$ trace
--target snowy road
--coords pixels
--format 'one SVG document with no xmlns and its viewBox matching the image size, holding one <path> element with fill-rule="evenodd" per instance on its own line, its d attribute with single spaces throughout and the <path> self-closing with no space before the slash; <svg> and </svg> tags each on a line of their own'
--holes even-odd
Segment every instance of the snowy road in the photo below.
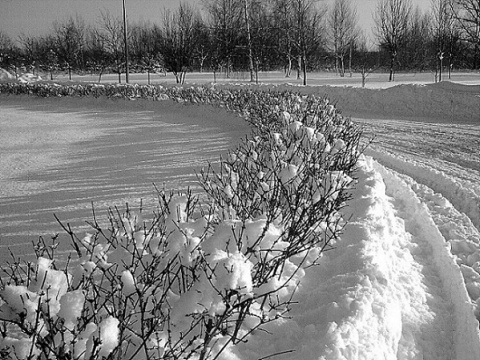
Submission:
<svg viewBox="0 0 480 360">
<path fill-rule="evenodd" d="M 452 310 L 436 315 L 446 320 L 451 313 L 453 326 L 449 329 L 440 327 L 436 335 L 450 333 L 442 343 L 452 340 L 454 352 L 451 356 L 439 355 L 449 353 L 443 351 L 434 355 L 434 359 L 480 359 L 478 323 L 475 319 L 480 313 L 480 174 L 480 125 L 438 124 L 415 122 L 383 121 L 368 121 L 379 141 L 367 152 L 380 163 L 393 171 L 388 171 L 381 164 L 375 167 L 383 176 L 387 189 L 386 193 L 393 198 L 394 205 L 398 203 L 398 215 L 405 221 L 405 228 L 412 236 L 430 244 L 431 249 L 426 252 L 427 257 L 433 263 L 425 265 L 425 283 L 430 290 L 430 279 L 439 278 L 438 285 L 448 306 L 453 306 Z M 436 302 L 443 296 L 432 296 Z"/>
</svg>

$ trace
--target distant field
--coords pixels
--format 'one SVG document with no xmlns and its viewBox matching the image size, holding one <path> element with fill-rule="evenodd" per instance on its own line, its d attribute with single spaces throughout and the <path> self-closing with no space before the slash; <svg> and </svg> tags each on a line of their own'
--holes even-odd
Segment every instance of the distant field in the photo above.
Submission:
<svg viewBox="0 0 480 360">
<path fill-rule="evenodd" d="M 369 75 L 366 80 L 366 88 L 385 88 L 401 84 L 426 84 L 435 82 L 435 74 L 432 72 L 418 72 L 416 73 L 403 73 L 395 74 L 395 82 L 388 82 L 388 73 L 373 73 Z M 321 85 L 362 87 L 362 77 L 360 73 L 353 73 L 351 78 L 348 72 L 345 77 L 341 78 L 334 73 L 325 72 L 307 73 L 307 85 L 316 86 Z M 258 77 L 259 83 L 273 84 L 286 83 L 290 83 L 296 85 L 302 85 L 302 80 L 296 78 L 296 73 L 292 71 L 292 77 L 286 78 L 282 72 L 259 72 Z M 450 79 L 447 74 L 443 74 L 443 81 L 449 81 L 470 85 L 475 84 L 480 84 L 480 72 L 453 72 Z M 220 83 L 231 82 L 249 83 L 249 72 L 232 72 L 230 77 L 226 77 L 225 73 L 216 73 L 216 81 Z M 203 73 L 187 73 L 186 78 L 186 83 L 205 83 L 214 81 L 214 74 L 210 72 Z M 175 83 L 175 78 L 173 74 L 167 72 L 167 75 L 161 74 L 151 74 L 151 83 Z M 148 83 L 148 78 L 147 74 L 130 74 L 129 82 L 134 83 Z M 72 80 L 91 82 L 98 82 L 98 75 L 85 75 L 83 76 L 74 76 Z M 102 76 L 102 82 L 118 82 L 118 74 L 106 74 Z M 59 75 L 54 79 L 61 80 L 68 79 L 68 75 Z M 125 82 L 125 77 L 122 73 L 122 82 Z"/>
</svg>

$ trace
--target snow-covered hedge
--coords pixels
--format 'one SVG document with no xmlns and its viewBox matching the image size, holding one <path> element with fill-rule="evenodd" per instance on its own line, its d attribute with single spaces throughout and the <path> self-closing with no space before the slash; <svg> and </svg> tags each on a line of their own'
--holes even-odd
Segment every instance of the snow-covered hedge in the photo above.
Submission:
<svg viewBox="0 0 480 360">
<path fill-rule="evenodd" d="M 104 84 L 88 83 L 66 84 L 61 84 L 49 82 L 0 82 L 0 93 L 17 95 L 24 94 L 45 97 L 78 96 L 104 97 L 102 96 L 112 97 L 145 98 L 159 99 L 163 97 L 164 87 L 160 85 L 118 84 Z"/>
<path fill-rule="evenodd" d="M 0 308 L 0 349 L 2 358 L 23 359 L 214 359 L 227 358 L 232 347 L 266 324 L 286 316 L 292 304 L 292 297 L 307 268 L 315 264 L 344 225 L 341 210 L 348 200 L 356 163 L 361 152 L 360 141 L 361 131 L 324 99 L 292 93 L 259 92 L 248 90 L 218 90 L 203 87 L 171 88 L 128 86 L 123 88 L 159 90 L 155 96 L 197 103 L 208 103 L 226 107 L 241 114 L 252 124 L 253 133 L 216 166 L 212 165 L 200 172 L 199 180 L 205 192 L 201 201 L 190 193 L 180 194 L 159 191 L 159 209 L 151 219 L 144 219 L 140 212 L 110 210 L 109 226 L 101 226 L 94 218 L 90 235 L 78 236 L 65 225 L 73 244 L 72 256 L 65 267 L 58 268 L 56 249 L 40 240 L 36 247 L 37 263 L 12 262 L 5 268 L 0 293 L 3 303 Z M 36 94 L 52 94 L 53 85 L 25 86 Z M 62 86 L 62 94 L 74 95 L 79 87 L 74 86 L 69 90 Z M 82 85 L 81 89 L 94 89 L 93 85 Z"/>
</svg>

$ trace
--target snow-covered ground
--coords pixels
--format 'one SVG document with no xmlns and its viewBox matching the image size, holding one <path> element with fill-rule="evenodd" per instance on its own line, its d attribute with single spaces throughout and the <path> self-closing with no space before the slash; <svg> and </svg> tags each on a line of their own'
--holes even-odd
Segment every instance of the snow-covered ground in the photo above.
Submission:
<svg viewBox="0 0 480 360">
<path fill-rule="evenodd" d="M 270 324 L 266 331 L 259 331 L 225 356 L 230 360 L 271 359 L 311 360 L 318 359 L 355 359 L 480 360 L 480 334 L 479 330 L 480 306 L 480 93 L 478 84 L 472 87 L 458 87 L 452 83 L 432 88 L 430 96 L 439 104 L 445 103 L 463 108 L 446 116 L 439 116 L 433 102 L 414 100 L 415 91 L 424 91 L 423 86 L 401 86 L 390 91 L 382 90 L 373 99 L 377 109 L 369 118 L 366 107 L 358 109 L 357 120 L 365 125 L 366 133 L 377 136 L 358 165 L 358 180 L 352 192 L 353 199 L 344 211 L 349 223 L 331 251 L 325 252 L 319 265 L 308 269 L 295 295 L 291 318 Z M 345 98 L 352 97 L 351 104 L 358 103 L 359 90 L 342 89 Z M 24 111 L 4 103 L 0 101 L 0 107 L 13 112 Z M 406 109 L 404 119 L 396 113 L 402 106 Z M 133 131 L 122 120 L 125 132 Z M 355 117 L 355 105 L 347 110 Z M 35 109 L 23 116 L 35 116 Z M 93 135 L 97 142 L 107 139 Z M 231 121 L 223 129 L 227 135 Z M 194 134 L 198 130 L 184 129 Z M 395 107 L 384 106 L 395 102 Z M 213 141 L 205 137 L 204 142 Z M 100 129 L 108 132 L 108 127 Z"/>
<path fill-rule="evenodd" d="M 425 71 L 427 72 L 401 73 L 395 74 L 395 82 L 388 82 L 389 74 L 378 72 L 371 73 L 366 78 L 366 88 L 373 89 L 383 89 L 403 84 L 431 84 L 435 82 L 435 76 L 434 72 Z M 313 72 L 307 74 L 307 82 L 309 86 L 321 86 L 323 85 L 334 86 L 362 87 L 362 74 L 353 72 L 351 77 L 348 72 L 345 77 L 339 77 L 333 72 Z M 219 83 L 224 83 L 239 82 L 248 83 L 250 79 L 250 72 L 232 72 L 228 75 L 222 72 L 215 75 L 210 72 L 194 73 L 186 73 L 186 83 L 201 83 L 217 81 Z M 270 71 L 272 72 L 258 72 L 258 82 L 261 84 L 283 84 L 288 83 L 294 85 L 301 85 L 304 79 L 297 79 L 295 71 L 287 79 L 283 72 Z M 449 79 L 447 74 L 442 75 L 444 80 L 462 84 L 479 84 L 480 76 L 479 72 L 452 72 Z M 151 83 L 167 83 L 174 84 L 176 81 L 174 75 L 169 73 L 150 74 L 150 79 Z M 144 84 L 148 82 L 148 75 L 144 73 L 131 73 L 128 80 L 133 83 L 142 83 Z M 98 76 L 94 75 L 76 75 L 71 79 L 75 81 L 98 82 Z M 104 74 L 101 78 L 101 82 L 118 82 L 118 74 Z M 68 80 L 67 74 L 59 74 L 55 76 L 54 80 Z M 125 77 L 123 73 L 121 76 L 121 82 L 125 82 Z M 43 78 L 48 78 L 48 74 L 44 74 Z"/>
<path fill-rule="evenodd" d="M 80 99 L 45 99 L 8 96 L 0 96 L 0 264 L 9 256 L 7 247 L 19 255 L 33 253 L 31 243 L 41 235 L 48 239 L 52 235 L 62 231 L 53 214 L 74 227 L 88 229 L 85 221 L 92 220 L 92 203 L 98 216 L 105 217 L 109 206 L 117 206 L 122 209 L 127 202 L 132 209 L 139 209 L 141 199 L 144 211 L 151 212 L 158 203 L 155 197 L 154 183 L 161 190 L 165 184 L 167 190 L 185 189 L 189 186 L 198 188 L 195 172 L 210 161 L 214 162 L 248 133 L 248 125 L 224 110 L 201 107 L 189 107 L 171 102 L 148 103 L 144 102 L 103 101 Z"/>
</svg>

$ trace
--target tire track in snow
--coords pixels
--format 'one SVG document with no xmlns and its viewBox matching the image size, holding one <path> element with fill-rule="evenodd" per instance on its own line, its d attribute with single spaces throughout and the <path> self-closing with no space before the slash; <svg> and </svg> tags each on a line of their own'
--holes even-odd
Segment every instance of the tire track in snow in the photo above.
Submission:
<svg viewBox="0 0 480 360">
<path fill-rule="evenodd" d="M 376 163 L 374 168 L 381 173 L 386 184 L 387 194 L 392 196 L 399 217 L 403 219 L 406 230 L 412 235 L 413 251 L 413 256 L 422 270 L 426 301 L 423 305 L 428 304 L 430 316 L 425 317 L 426 322 L 430 322 L 430 332 L 417 333 L 419 345 L 423 347 L 431 347 L 426 352 L 430 354 L 435 353 L 435 359 L 463 359 L 467 360 L 480 358 L 480 334 L 477 321 L 474 315 L 474 307 L 471 302 L 463 279 L 462 272 L 456 261 L 455 257 L 451 254 L 444 238 L 433 218 L 424 199 L 420 199 L 412 188 L 412 184 L 405 181 L 397 174 Z M 445 357 L 444 351 L 449 349 L 448 343 L 454 351 Z M 408 345 L 409 340 L 403 335 L 403 341 Z M 425 357 L 408 357 L 409 359 L 414 358 L 424 359 Z"/>
<path fill-rule="evenodd" d="M 404 180 L 408 185 L 428 208 L 433 220 L 444 238 L 449 245 L 450 251 L 455 257 L 456 262 L 460 267 L 468 293 L 471 299 L 475 304 L 475 314 L 478 320 L 480 320 L 480 232 L 472 223 L 470 218 L 456 209 L 448 200 L 425 185 L 419 184 L 409 176 L 401 175 Z"/>
<path fill-rule="evenodd" d="M 367 154 L 374 157 L 378 162 L 391 169 L 411 177 L 417 182 L 424 185 L 441 194 L 452 203 L 455 208 L 467 215 L 478 230 L 480 230 L 480 186 L 472 183 L 464 183 L 457 178 L 446 174 L 442 171 L 440 166 L 436 164 L 437 168 L 427 165 L 421 164 L 415 161 L 374 149 L 370 149 Z M 435 164 L 435 161 L 431 161 L 430 164 Z"/>
<path fill-rule="evenodd" d="M 426 185 L 449 200 L 458 210 L 466 214 L 475 226 L 480 230 L 480 154 L 478 150 L 480 145 L 480 126 L 472 124 L 430 123 L 411 121 L 389 120 L 364 120 L 356 119 L 364 125 L 367 132 L 375 136 L 375 144 L 369 147 L 367 153 L 385 166 L 412 177 L 416 182 Z"/>
</svg>

